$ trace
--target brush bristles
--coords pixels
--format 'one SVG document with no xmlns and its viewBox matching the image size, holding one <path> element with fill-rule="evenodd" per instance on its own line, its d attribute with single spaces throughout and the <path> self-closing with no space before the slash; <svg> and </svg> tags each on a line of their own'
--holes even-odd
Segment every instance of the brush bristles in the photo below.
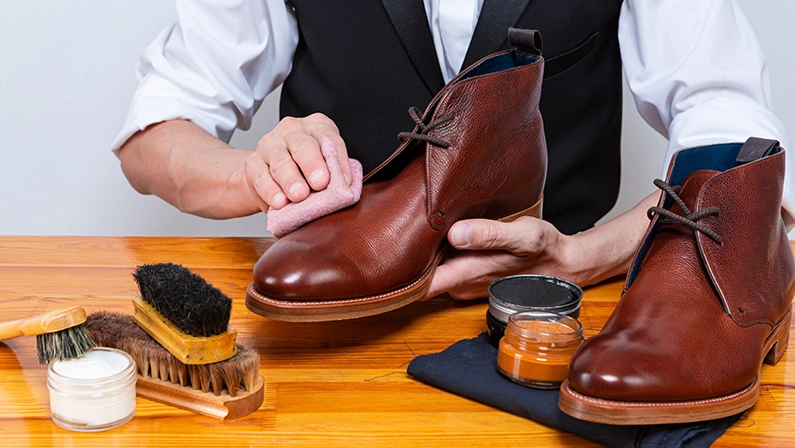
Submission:
<svg viewBox="0 0 795 448">
<path fill-rule="evenodd" d="M 157 264 L 146 264 L 139 266 L 133 276 L 139 288 L 142 299 L 153 307 L 164 317 L 185 333 L 198 337 L 205 337 L 217 335 L 227 330 L 231 311 L 232 300 L 201 277 L 182 266 L 171 263 L 161 263 Z"/>
<path fill-rule="evenodd" d="M 90 314 L 87 318 L 85 325 L 100 346 L 115 348 L 125 351 L 136 361 L 140 375 L 219 395 L 225 390 L 232 398 L 241 390 L 251 391 L 256 384 L 259 366 L 259 354 L 255 351 L 239 344 L 237 354 L 225 361 L 202 365 L 187 365 L 181 362 L 138 326 L 128 314 L 101 311 Z"/>
<path fill-rule="evenodd" d="M 82 355 L 96 346 L 96 344 L 91 335 L 86 330 L 83 323 L 69 328 L 55 332 L 42 334 L 36 337 L 38 360 L 39 364 L 43 365 L 48 364 L 54 359 L 62 360 L 74 358 Z"/>
</svg>

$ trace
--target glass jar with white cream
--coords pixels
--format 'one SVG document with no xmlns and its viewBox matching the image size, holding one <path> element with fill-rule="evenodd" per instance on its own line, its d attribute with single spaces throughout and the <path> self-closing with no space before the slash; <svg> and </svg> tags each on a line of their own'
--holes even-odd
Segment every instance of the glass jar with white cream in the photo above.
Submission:
<svg viewBox="0 0 795 448">
<path fill-rule="evenodd" d="M 108 430 L 122 425 L 133 418 L 136 407 L 136 390 L 137 370 L 135 362 L 127 353 L 114 349 L 101 347 L 96 348 L 77 358 L 66 360 L 54 360 L 49 365 L 47 383 L 50 395 L 50 408 L 53 422 L 65 429 L 82 432 L 94 432 Z"/>
</svg>

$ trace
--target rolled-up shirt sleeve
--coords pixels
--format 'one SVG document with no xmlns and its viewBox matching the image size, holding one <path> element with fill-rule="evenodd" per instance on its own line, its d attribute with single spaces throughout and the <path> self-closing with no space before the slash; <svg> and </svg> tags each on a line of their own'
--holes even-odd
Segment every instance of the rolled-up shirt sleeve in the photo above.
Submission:
<svg viewBox="0 0 795 448">
<path fill-rule="evenodd" d="M 784 148 L 790 150 L 783 125 L 774 114 L 769 77 L 765 57 L 751 26 L 734 0 L 701 0 L 696 2 L 683 0 L 624 0 L 619 23 L 619 40 L 626 77 L 640 115 L 655 129 L 669 140 L 663 174 L 676 150 L 701 145 L 734 141 L 743 141 L 752 136 L 779 140 Z M 787 154 L 786 174 L 784 192 L 784 216 L 790 229 L 795 222 L 795 200 L 792 185 L 795 163 L 795 152 Z"/>
<path fill-rule="evenodd" d="M 139 84 L 131 102 L 126 119 L 111 148 L 116 152 L 134 134 L 152 124 L 173 119 L 189 120 L 223 141 L 228 142 L 236 128 L 249 129 L 252 117 L 264 98 L 284 80 L 289 73 L 298 39 L 298 27 L 291 10 L 284 0 L 202 0 L 176 0 L 178 22 L 166 29 L 144 50 L 136 69 Z"/>
</svg>

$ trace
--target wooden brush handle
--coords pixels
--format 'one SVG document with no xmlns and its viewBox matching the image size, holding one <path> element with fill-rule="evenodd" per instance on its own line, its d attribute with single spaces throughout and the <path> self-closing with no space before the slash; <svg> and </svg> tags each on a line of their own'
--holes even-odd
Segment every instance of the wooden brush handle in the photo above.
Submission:
<svg viewBox="0 0 795 448">
<path fill-rule="evenodd" d="M 81 307 L 75 306 L 66 309 L 58 310 L 32 317 L 24 319 L 2 323 L 0 323 L 0 340 L 5 340 L 21 336 L 35 336 L 67 329 L 83 323 L 86 319 L 86 311 Z"/>
<path fill-rule="evenodd" d="M 250 391 L 239 391 L 236 397 L 231 397 L 225 392 L 218 396 L 210 392 L 204 392 L 186 386 L 182 386 L 152 378 L 139 375 L 137 379 L 136 390 L 137 396 L 199 414 L 222 420 L 230 420 L 240 418 L 257 411 L 264 401 L 264 379 L 260 374 L 255 385 Z"/>
</svg>

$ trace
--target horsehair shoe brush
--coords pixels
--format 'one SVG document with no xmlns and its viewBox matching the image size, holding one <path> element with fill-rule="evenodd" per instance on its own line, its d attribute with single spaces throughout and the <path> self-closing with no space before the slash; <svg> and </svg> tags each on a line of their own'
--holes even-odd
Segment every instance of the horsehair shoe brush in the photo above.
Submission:
<svg viewBox="0 0 795 448">
<path fill-rule="evenodd" d="M 21 336 L 36 336 L 38 364 L 47 364 L 54 359 L 64 360 L 80 356 L 96 346 L 95 342 L 83 326 L 86 319 L 86 312 L 82 307 L 74 306 L 69 308 L 54 311 L 28 318 L 8 322 L 0 323 L 0 341 Z"/>
<path fill-rule="evenodd" d="M 237 351 L 236 338 L 237 331 L 229 325 L 232 300 L 201 277 L 183 266 L 171 263 L 139 265 L 133 276 L 139 288 L 140 296 L 133 299 L 135 322 L 184 364 L 205 364 L 219 362 L 234 356 Z"/>
</svg>

